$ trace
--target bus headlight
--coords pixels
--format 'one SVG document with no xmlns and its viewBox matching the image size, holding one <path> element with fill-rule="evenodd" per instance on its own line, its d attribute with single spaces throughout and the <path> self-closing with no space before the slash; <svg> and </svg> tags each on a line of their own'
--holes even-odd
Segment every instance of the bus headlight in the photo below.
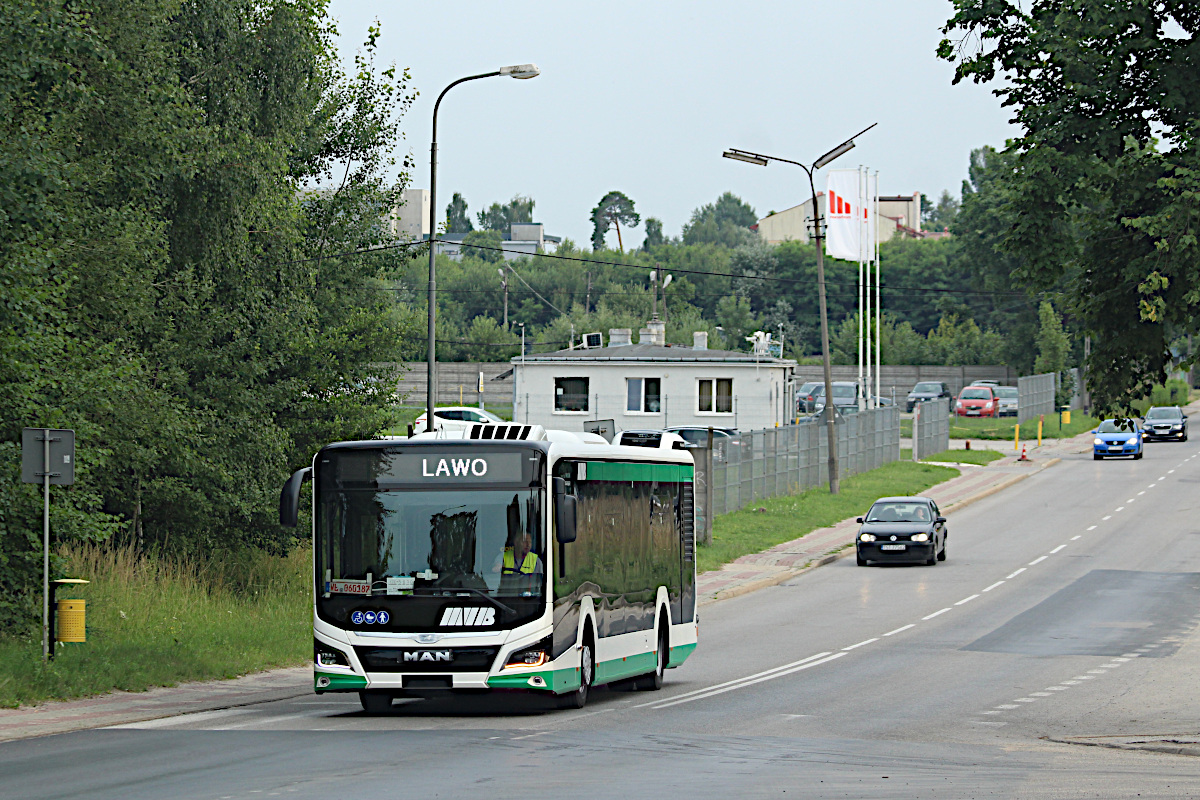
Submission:
<svg viewBox="0 0 1200 800">
<path fill-rule="evenodd" d="M 345 653 L 318 640 L 314 639 L 314 662 L 320 666 L 335 666 L 348 668 L 350 666 L 349 661 Z"/>
<path fill-rule="evenodd" d="M 551 644 L 550 639 L 546 638 L 534 645 L 513 652 L 507 660 L 504 669 L 526 669 L 535 668 L 545 665 L 550 659 L 550 650 Z"/>
</svg>

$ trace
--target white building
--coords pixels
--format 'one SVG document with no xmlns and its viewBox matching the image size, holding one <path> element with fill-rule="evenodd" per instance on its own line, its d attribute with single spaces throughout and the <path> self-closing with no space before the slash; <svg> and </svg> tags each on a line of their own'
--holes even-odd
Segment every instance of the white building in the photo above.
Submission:
<svg viewBox="0 0 1200 800">
<path fill-rule="evenodd" d="M 614 419 L 617 430 L 654 429 L 682 425 L 725 427 L 753 430 L 784 424 L 793 405 L 790 380 L 796 361 L 748 353 L 707 349 L 707 333 L 697 332 L 692 347 L 665 344 L 665 324 L 654 320 L 641 332 L 639 344 L 632 344 L 630 329 L 612 329 L 608 347 L 579 348 L 512 359 L 514 384 L 513 420 L 561 430 L 582 431 L 587 420 Z"/>
<path fill-rule="evenodd" d="M 504 259 L 510 261 L 539 253 L 554 253 L 561 242 L 561 237 L 551 236 L 544 233 L 543 223 L 513 223 L 510 227 L 509 237 L 501 241 Z M 437 253 L 446 255 L 455 260 L 459 260 L 462 256 L 463 240 L 467 234 L 457 233 L 450 233 L 441 237 L 442 241 L 437 244 Z"/>
<path fill-rule="evenodd" d="M 405 189 L 403 204 L 393 210 L 391 225 L 393 235 L 405 237 L 412 241 L 422 241 L 428 238 L 429 232 L 430 194 L 429 190 L 421 189 Z"/>
</svg>

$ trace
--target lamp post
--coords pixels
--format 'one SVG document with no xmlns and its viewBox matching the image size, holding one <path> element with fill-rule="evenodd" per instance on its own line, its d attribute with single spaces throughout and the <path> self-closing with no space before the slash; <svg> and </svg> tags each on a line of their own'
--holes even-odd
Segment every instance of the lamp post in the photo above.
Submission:
<svg viewBox="0 0 1200 800">
<path fill-rule="evenodd" d="M 437 234 L 436 170 L 437 166 L 437 114 L 442 100 L 449 90 L 464 82 L 504 75 L 519 79 L 530 79 L 541 73 L 535 64 L 504 66 L 496 71 L 464 77 L 449 84 L 439 95 L 435 103 L 432 124 L 429 224 L 430 230 L 428 295 L 427 382 L 427 431 L 432 432 L 434 428 L 434 411 L 436 391 L 435 373 L 436 355 L 435 324 L 436 320 L 436 249 L 434 240 Z"/>
<path fill-rule="evenodd" d="M 507 334 L 508 330 L 508 284 L 505 269 L 497 269 L 498 272 L 502 279 L 502 286 L 504 294 L 503 319 L 504 329 Z"/>
<path fill-rule="evenodd" d="M 809 180 L 813 206 L 814 234 L 818 257 L 818 287 L 820 322 L 825 391 L 825 402 L 824 413 L 827 431 L 829 485 L 831 494 L 839 493 L 840 481 L 838 471 L 837 440 L 835 426 L 835 406 L 833 396 L 823 256 L 823 241 L 822 219 L 818 209 L 814 178 L 814 173 L 855 147 L 855 139 L 875 127 L 875 123 L 827 152 L 809 166 L 792 160 L 735 149 L 726 150 L 722 156 L 765 167 L 771 160 L 788 163 L 801 167 L 807 175 Z"/>
</svg>

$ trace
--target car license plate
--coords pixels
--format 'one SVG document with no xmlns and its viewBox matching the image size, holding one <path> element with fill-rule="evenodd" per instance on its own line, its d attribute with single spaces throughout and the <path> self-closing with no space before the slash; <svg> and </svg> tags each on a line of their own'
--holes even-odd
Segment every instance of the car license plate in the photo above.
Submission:
<svg viewBox="0 0 1200 800">
<path fill-rule="evenodd" d="M 968 416 L 979 416 L 981 412 L 977 410 L 968 410 L 967 413 Z"/>
<path fill-rule="evenodd" d="M 1109 445 L 1109 449 L 1112 450 L 1120 450 L 1124 448 L 1124 447 L 1125 446 L 1117 444 L 1119 445 Z"/>
<path fill-rule="evenodd" d="M 902 551 L 906 549 L 906 545 L 900 544 L 884 544 L 880 546 L 880 550 L 897 550 Z"/>
</svg>

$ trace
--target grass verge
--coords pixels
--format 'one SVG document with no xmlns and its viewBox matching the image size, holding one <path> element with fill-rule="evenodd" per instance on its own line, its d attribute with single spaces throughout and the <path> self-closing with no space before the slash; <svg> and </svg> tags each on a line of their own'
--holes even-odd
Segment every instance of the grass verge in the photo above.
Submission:
<svg viewBox="0 0 1200 800">
<path fill-rule="evenodd" d="M 984 465 L 1005 457 L 1005 453 L 999 451 L 983 449 L 968 450 L 960 449 L 948 450 L 925 457 L 921 461 L 964 463 L 969 464 Z"/>
<path fill-rule="evenodd" d="M 799 494 L 766 499 L 742 510 L 714 518 L 713 544 L 697 548 L 697 569 L 701 572 L 717 569 L 741 556 L 759 552 L 847 518 L 863 514 L 878 497 L 914 495 L 959 474 L 956 469 L 928 464 L 897 461 L 842 481 L 839 495 L 830 495 L 827 487 L 814 488 Z"/>
<path fill-rule="evenodd" d="M 256 552 L 197 560 L 173 560 L 137 554 L 133 550 L 81 545 L 62 553 L 69 562 L 68 574 L 92 580 L 90 585 L 62 592 L 60 596 L 87 600 L 87 643 L 58 646 L 55 660 L 47 666 L 41 662 L 40 627 L 24 637 L 0 639 L 0 708 L 54 699 L 76 698 L 117 690 L 135 691 L 187 681 L 228 678 L 267 668 L 300 665 L 311 659 L 311 551 L 307 545 L 282 558 Z"/>
<path fill-rule="evenodd" d="M 1016 423 L 1015 418 L 996 419 L 952 417 L 950 423 L 950 439 L 1013 440 Z M 1042 439 L 1070 438 L 1093 428 L 1101 421 L 1080 412 L 1072 412 L 1072 420 L 1070 424 L 1060 425 L 1058 414 L 1046 415 L 1043 426 Z M 1037 441 L 1037 420 L 1031 420 L 1021 425 L 1021 441 Z"/>
</svg>

